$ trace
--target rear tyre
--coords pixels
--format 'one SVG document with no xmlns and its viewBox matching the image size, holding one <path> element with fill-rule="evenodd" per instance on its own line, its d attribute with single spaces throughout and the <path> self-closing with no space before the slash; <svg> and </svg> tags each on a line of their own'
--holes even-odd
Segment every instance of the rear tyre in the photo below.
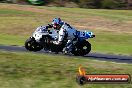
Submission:
<svg viewBox="0 0 132 88">
<path fill-rule="evenodd" d="M 26 40 L 25 43 L 25 48 L 30 51 L 39 51 L 44 48 L 40 45 L 40 44 L 36 42 L 34 38 L 30 38 Z"/>
<path fill-rule="evenodd" d="M 74 54 L 76 56 L 83 56 L 87 54 L 91 51 L 91 45 L 88 41 L 84 40 L 85 41 L 79 42 L 78 41 L 74 47 L 73 51 L 72 49 L 72 54 Z"/>
</svg>

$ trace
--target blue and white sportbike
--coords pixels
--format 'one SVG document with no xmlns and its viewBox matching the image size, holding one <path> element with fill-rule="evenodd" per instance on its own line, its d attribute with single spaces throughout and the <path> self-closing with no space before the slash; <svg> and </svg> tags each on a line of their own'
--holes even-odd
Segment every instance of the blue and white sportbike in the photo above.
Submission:
<svg viewBox="0 0 132 88">
<path fill-rule="evenodd" d="M 38 27 L 35 31 L 32 36 L 28 38 L 25 42 L 25 48 L 30 51 L 39 51 L 43 49 L 46 51 L 55 52 L 55 53 L 64 52 L 63 50 L 65 46 L 66 45 L 68 40 L 64 40 L 62 44 L 61 45 L 57 45 L 53 44 L 53 40 L 54 41 L 58 39 L 58 35 L 57 31 L 53 30 L 48 30 L 43 26 L 39 27 Z M 88 54 L 91 50 L 91 45 L 87 40 L 87 39 L 95 37 L 96 36 L 92 33 L 94 32 L 84 31 L 78 31 L 77 34 L 75 42 L 73 42 L 72 46 L 73 46 L 71 51 L 70 52 L 71 54 L 81 56 Z"/>
</svg>

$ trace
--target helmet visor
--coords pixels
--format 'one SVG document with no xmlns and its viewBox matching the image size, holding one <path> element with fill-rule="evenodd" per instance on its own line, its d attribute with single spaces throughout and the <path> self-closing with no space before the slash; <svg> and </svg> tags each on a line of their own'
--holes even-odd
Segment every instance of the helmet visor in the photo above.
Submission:
<svg viewBox="0 0 132 88">
<path fill-rule="evenodd" d="M 59 24 L 55 23 L 53 24 L 53 28 L 55 28 L 55 29 L 59 27 Z"/>
</svg>

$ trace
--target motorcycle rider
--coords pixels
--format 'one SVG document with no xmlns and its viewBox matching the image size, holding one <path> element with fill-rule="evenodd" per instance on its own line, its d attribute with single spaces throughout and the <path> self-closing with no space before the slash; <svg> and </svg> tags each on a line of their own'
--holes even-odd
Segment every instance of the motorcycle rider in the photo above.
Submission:
<svg viewBox="0 0 132 88">
<path fill-rule="evenodd" d="M 58 30 L 58 35 L 59 33 L 58 40 L 57 41 L 53 41 L 53 43 L 57 45 L 61 45 L 62 43 L 65 39 L 68 40 L 66 45 L 63 50 L 63 51 L 66 55 L 68 53 L 72 50 L 73 44 L 73 42 L 76 41 L 77 37 L 77 30 L 69 25 L 69 24 L 63 21 L 59 18 L 54 18 L 52 22 L 52 27 L 56 30 Z"/>
</svg>

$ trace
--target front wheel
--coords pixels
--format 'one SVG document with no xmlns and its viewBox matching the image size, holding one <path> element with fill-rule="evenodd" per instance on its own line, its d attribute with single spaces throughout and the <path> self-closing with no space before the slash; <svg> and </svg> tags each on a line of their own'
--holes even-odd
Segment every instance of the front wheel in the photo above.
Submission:
<svg viewBox="0 0 132 88">
<path fill-rule="evenodd" d="M 76 43 L 72 51 L 72 55 L 73 54 L 76 56 L 83 56 L 87 54 L 91 51 L 91 45 L 88 41 L 84 40 L 85 41 L 78 42 Z"/>
<path fill-rule="evenodd" d="M 30 37 L 30 38 L 25 41 L 25 48 L 30 51 L 39 51 L 44 48 L 40 45 L 40 44 L 35 41 L 35 39 Z"/>
</svg>

